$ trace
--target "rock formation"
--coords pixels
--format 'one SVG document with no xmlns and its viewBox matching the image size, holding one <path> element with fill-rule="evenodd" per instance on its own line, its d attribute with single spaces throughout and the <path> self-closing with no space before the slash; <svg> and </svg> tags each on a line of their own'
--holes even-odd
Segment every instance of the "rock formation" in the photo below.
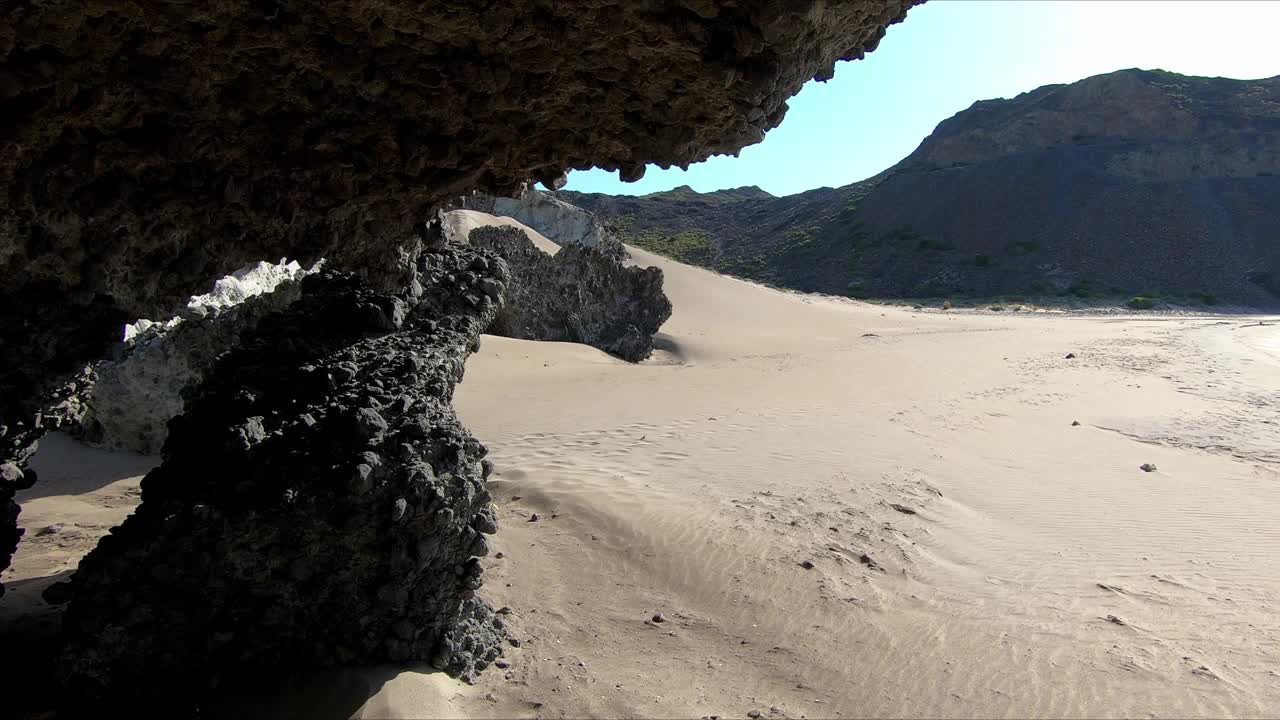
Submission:
<svg viewBox="0 0 1280 720">
<path fill-rule="evenodd" d="M 219 356 L 237 346 L 242 333 L 253 328 L 266 317 L 297 300 L 304 271 L 297 263 L 259 264 L 217 281 L 213 292 L 192 298 L 180 316 L 164 322 L 141 320 L 126 327 L 126 339 L 109 358 L 92 366 L 93 381 L 79 395 L 63 399 L 64 405 L 82 399 L 83 407 L 66 407 L 62 413 L 77 423 L 81 439 L 91 445 L 148 454 L 159 453 L 167 436 L 169 420 L 181 414 L 186 400 L 211 370 Z M 616 254 L 605 254 L 598 245 L 564 251 L 555 258 L 536 248 L 524 234 L 515 229 L 507 240 L 480 245 L 510 259 L 515 280 L 507 295 L 517 299 L 501 310 L 487 332 L 524 339 L 584 342 L 633 362 L 649 356 L 654 332 L 670 316 L 671 306 L 661 290 L 661 271 L 623 268 Z M 591 220 L 591 216 L 558 200 L 554 204 L 568 209 L 562 223 L 551 213 L 542 217 L 555 225 L 590 229 L 590 225 L 578 225 L 579 216 Z M 579 238 L 623 249 L 619 242 L 603 235 Z"/>
<path fill-rule="evenodd" d="M 95 381 L 85 397 L 86 410 L 80 419 L 81 435 L 88 444 L 148 454 L 159 452 L 167 435 L 167 421 L 181 413 L 186 399 L 212 367 L 219 355 L 237 346 L 241 333 L 256 326 L 263 318 L 291 304 L 300 295 L 299 282 L 306 272 L 296 263 L 260 263 L 218 281 L 212 293 L 192 298 L 180 316 L 165 322 L 140 321 L 126 328 L 126 339 L 108 359 L 94 365 Z"/>
<path fill-rule="evenodd" d="M 1046 86 L 1011 99 L 983 101 L 943 122 L 908 158 L 876 177 L 840 188 L 822 188 L 782 198 L 740 190 L 701 194 L 687 189 L 641 197 L 616 197 L 559 192 L 557 196 L 598 213 L 606 221 L 624 220 L 624 241 L 734 274 L 795 289 L 858 296 L 1106 296 L 1123 301 L 1139 293 L 1157 292 L 1175 302 L 1227 302 L 1266 308 L 1280 304 L 1280 244 L 1273 242 L 1280 215 L 1280 78 L 1245 80 L 1188 77 L 1160 71 L 1123 70 L 1065 85 Z"/>
<path fill-rule="evenodd" d="M 241 347 L 225 355 L 172 426 L 162 465 L 143 478 L 141 506 L 90 553 L 72 578 L 64 623 L 68 641 L 59 669 L 74 700 L 99 702 L 158 695 L 189 702 L 213 685 L 245 679 L 259 669 L 423 660 L 468 679 L 501 654 L 502 623 L 476 595 L 487 545 L 483 535 L 497 529 L 485 480 L 491 469 L 484 446 L 464 431 L 451 406 L 453 390 L 482 331 L 497 312 L 509 274 L 503 260 L 471 248 L 452 246 L 423 254 L 417 264 L 424 292 L 393 295 L 371 291 L 357 276 L 325 270 L 303 280 L 300 300 L 244 333 Z"/>
<path fill-rule="evenodd" d="M 324 256 L 335 269 L 357 271 L 380 292 L 418 285 L 414 262 L 429 230 L 422 225 L 435 205 L 473 190 L 509 195 L 530 179 L 554 183 L 568 168 L 606 167 L 635 180 L 649 163 L 680 166 L 757 142 L 784 118 L 787 100 L 812 78 L 831 78 L 835 61 L 863 57 L 917 0 L 833 3 L 814 0 L 645 0 L 610 2 L 468 4 L 395 0 L 220 0 L 202 3 L 139 3 L 132 0 L 10 0 L 0 27 L 0 185 L 0 271 L 8 279 L 0 294 L 0 494 L 0 567 L 6 566 L 17 538 L 11 501 L 38 430 L 33 421 L 42 393 L 106 353 L 125 321 L 171 316 L 192 292 L 235 269 L 266 258 L 289 257 L 307 265 Z"/>
<path fill-rule="evenodd" d="M 625 267 L 618 259 L 592 247 L 579 244 L 565 245 L 553 256 L 536 247 L 526 233 L 514 227 L 486 226 L 471 230 L 468 240 L 472 245 L 492 252 L 506 260 L 513 274 L 504 306 L 497 314 L 487 332 L 512 338 L 584 343 L 635 363 L 648 357 L 653 350 L 653 335 L 671 315 L 672 307 L 662 290 L 663 274 L 658 268 Z"/>
<path fill-rule="evenodd" d="M 608 232 L 595 214 L 530 187 L 518 198 L 494 198 L 491 214 L 510 217 L 531 228 L 562 247 L 575 244 L 595 248 L 607 255 L 623 261 L 626 257 L 626 251 L 622 243 Z"/>
</svg>

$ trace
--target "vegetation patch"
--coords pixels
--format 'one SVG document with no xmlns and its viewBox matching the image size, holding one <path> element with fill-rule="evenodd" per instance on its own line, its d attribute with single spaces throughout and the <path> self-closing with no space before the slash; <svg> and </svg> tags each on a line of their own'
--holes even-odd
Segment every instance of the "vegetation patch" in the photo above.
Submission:
<svg viewBox="0 0 1280 720">
<path fill-rule="evenodd" d="M 905 245 L 915 245 L 925 238 L 920 234 L 914 231 L 911 225 L 905 224 L 894 228 L 885 233 L 881 239 L 884 242 Z"/>
<path fill-rule="evenodd" d="M 1074 282 L 1068 287 L 1067 292 L 1072 296 L 1083 299 L 1094 296 L 1095 292 L 1091 282 L 1085 278 Z"/>
<path fill-rule="evenodd" d="M 814 236 L 810 230 L 805 228 L 792 228 L 786 233 L 784 242 L 780 248 L 780 252 L 785 252 L 800 249 L 812 245 L 814 241 Z"/>
<path fill-rule="evenodd" d="M 1038 244 L 1030 241 L 1015 241 L 1006 245 L 1005 250 L 1006 254 L 1012 257 L 1025 256 L 1033 253 L 1039 250 Z"/>
<path fill-rule="evenodd" d="M 702 231 L 687 231 L 674 234 L 669 234 L 654 230 L 649 230 L 637 235 L 624 236 L 624 242 L 678 261 L 693 264 L 700 264 L 709 262 L 712 250 L 711 235 Z"/>
<path fill-rule="evenodd" d="M 973 263 L 976 267 L 983 268 L 987 268 L 994 265 L 994 260 L 990 255 L 984 254 L 978 254 L 974 256 Z"/>
<path fill-rule="evenodd" d="M 1156 301 L 1154 298 L 1143 295 L 1139 295 L 1130 299 L 1126 304 L 1129 308 L 1139 310 L 1145 310 L 1152 309 L 1155 305 Z"/>
<path fill-rule="evenodd" d="M 916 245 L 916 250 L 919 252 L 942 251 L 950 251 L 955 249 L 954 245 L 946 241 L 929 238 L 921 238 Z"/>
</svg>

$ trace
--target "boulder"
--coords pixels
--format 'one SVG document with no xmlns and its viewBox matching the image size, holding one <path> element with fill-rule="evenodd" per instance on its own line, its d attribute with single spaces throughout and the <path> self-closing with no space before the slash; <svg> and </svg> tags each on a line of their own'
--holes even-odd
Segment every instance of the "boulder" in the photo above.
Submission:
<svg viewBox="0 0 1280 720">
<path fill-rule="evenodd" d="M 662 290 L 663 276 L 659 268 L 625 267 L 618 259 L 597 248 L 575 243 L 561 247 L 553 256 L 535 246 L 527 234 L 518 228 L 507 226 L 481 226 L 470 231 L 469 243 L 503 257 L 511 268 L 512 278 L 504 304 L 487 332 L 512 338 L 584 343 L 634 363 L 647 358 L 653 350 L 653 335 L 671 315 L 672 307 Z"/>
</svg>

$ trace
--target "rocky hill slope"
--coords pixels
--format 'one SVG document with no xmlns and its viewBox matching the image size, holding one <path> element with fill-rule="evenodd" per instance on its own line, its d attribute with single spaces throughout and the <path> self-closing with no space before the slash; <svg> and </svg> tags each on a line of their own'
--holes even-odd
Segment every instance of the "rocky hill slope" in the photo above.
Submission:
<svg viewBox="0 0 1280 720">
<path fill-rule="evenodd" d="M 878 176 L 840 188 L 824 188 L 780 198 L 753 187 L 701 194 L 686 187 L 639 198 L 563 192 L 558 196 L 604 216 L 628 242 L 721 271 L 797 289 L 863 297 L 1131 296 L 1268 306 L 1280 303 L 1280 78 L 1247 81 L 1183 76 L 1161 71 L 1124 70 L 1065 85 L 1046 86 L 1011 99 L 983 101 L 945 121 L 907 158 Z"/>
</svg>

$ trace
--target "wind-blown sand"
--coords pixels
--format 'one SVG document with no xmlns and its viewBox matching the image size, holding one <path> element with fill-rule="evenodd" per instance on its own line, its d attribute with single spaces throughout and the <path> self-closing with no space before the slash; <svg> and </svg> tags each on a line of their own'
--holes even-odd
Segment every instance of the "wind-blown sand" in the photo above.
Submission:
<svg viewBox="0 0 1280 720">
<path fill-rule="evenodd" d="M 287 693 L 294 715 L 352 713 L 364 717 L 704 717 L 958 716 L 1277 716 L 1280 708 L 1280 326 L 1242 317 L 1086 317 L 1050 314 L 922 312 L 781 292 L 691 268 L 633 249 L 636 263 L 662 267 L 674 309 L 652 361 L 632 366 L 586 346 L 489 338 L 469 363 L 456 403 L 468 427 L 487 443 L 498 469 L 492 483 L 502 522 L 482 593 L 497 606 L 511 606 L 510 624 L 522 643 L 471 687 L 433 673 L 388 668 L 338 672 Z M 40 457 L 43 482 L 23 499 L 27 539 L 6 578 L 12 592 L 0 602 L 4 621 L 38 606 L 39 578 L 67 569 L 135 493 L 136 480 L 59 485 L 75 458 L 88 458 L 119 477 L 140 458 L 96 453 L 55 437 Z M 32 537 L 55 521 L 85 530 Z"/>
</svg>

